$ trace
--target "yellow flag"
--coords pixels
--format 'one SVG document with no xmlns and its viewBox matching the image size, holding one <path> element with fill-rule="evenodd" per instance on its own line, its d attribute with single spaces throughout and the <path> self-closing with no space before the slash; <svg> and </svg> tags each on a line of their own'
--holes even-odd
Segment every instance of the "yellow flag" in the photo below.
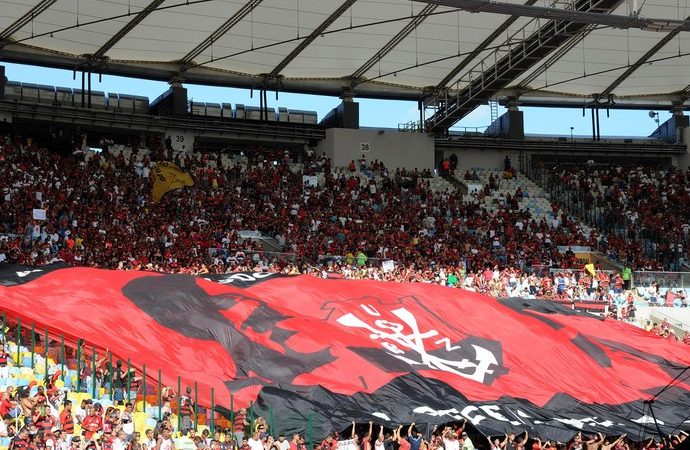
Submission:
<svg viewBox="0 0 690 450">
<path fill-rule="evenodd" d="M 584 266 L 585 269 L 593 278 L 596 274 L 594 264 L 590 263 Z"/>
<path fill-rule="evenodd" d="M 153 171 L 153 199 L 154 203 L 158 203 L 163 196 L 168 192 L 188 186 L 193 186 L 194 182 L 191 176 L 176 165 L 168 162 L 161 162 L 156 165 Z"/>
</svg>

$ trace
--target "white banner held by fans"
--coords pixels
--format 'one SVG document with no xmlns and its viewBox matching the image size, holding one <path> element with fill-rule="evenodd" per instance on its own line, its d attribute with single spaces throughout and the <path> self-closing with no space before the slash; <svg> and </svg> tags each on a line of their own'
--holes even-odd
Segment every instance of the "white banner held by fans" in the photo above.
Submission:
<svg viewBox="0 0 690 450">
<path fill-rule="evenodd" d="M 39 191 L 35 192 L 35 196 L 36 200 L 41 201 L 43 200 L 43 197 L 42 192 L 37 192 Z"/>
<path fill-rule="evenodd" d="M 394 270 L 395 269 L 395 265 L 394 261 L 390 260 L 384 260 L 386 261 L 382 261 L 382 268 L 383 272 L 390 272 Z"/>
<path fill-rule="evenodd" d="M 303 186 L 313 187 L 317 187 L 318 185 L 318 180 L 317 176 L 313 176 L 303 175 Z"/>
<path fill-rule="evenodd" d="M 262 235 L 261 231 L 255 230 L 240 230 L 238 233 L 239 237 L 243 239 L 258 239 L 262 237 Z"/>
<path fill-rule="evenodd" d="M 478 193 L 479 192 L 483 189 L 483 185 L 478 183 L 467 183 L 468 190 L 468 194 Z"/>
<path fill-rule="evenodd" d="M 47 216 L 46 215 L 46 210 L 44 209 L 33 209 L 33 219 L 38 220 L 46 220 Z"/>
<path fill-rule="evenodd" d="M 337 450 L 355 450 L 356 447 L 353 439 L 348 439 L 350 440 L 339 440 L 337 443 Z"/>
</svg>

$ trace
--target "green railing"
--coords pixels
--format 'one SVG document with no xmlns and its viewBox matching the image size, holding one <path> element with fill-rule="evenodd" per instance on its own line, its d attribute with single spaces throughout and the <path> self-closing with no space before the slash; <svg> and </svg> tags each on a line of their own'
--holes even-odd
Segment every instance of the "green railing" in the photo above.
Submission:
<svg viewBox="0 0 690 450">
<path fill-rule="evenodd" d="M 0 315 L 1 340 L 5 343 L 14 339 L 16 347 L 12 356 L 16 367 L 30 367 L 34 376 L 38 376 L 38 364 L 39 356 L 43 358 L 43 380 L 46 387 L 51 381 L 51 371 L 50 360 L 54 360 L 54 369 L 60 371 L 59 379 L 66 385 L 68 376 L 70 376 L 69 384 L 73 391 L 90 394 L 93 399 L 101 398 L 100 384 L 105 385 L 103 394 L 113 401 L 115 388 L 124 390 L 123 401 L 141 403 L 141 412 L 146 413 L 148 408 L 155 407 L 155 418 L 161 420 L 163 413 L 163 374 L 160 368 L 153 372 L 144 363 L 139 367 L 133 365 L 131 356 L 126 358 L 126 371 L 121 380 L 114 380 L 117 359 L 114 364 L 112 352 L 99 351 L 99 346 L 80 338 L 75 339 L 64 334 L 54 334 L 49 328 L 35 323 L 27 324 L 22 322 L 21 318 L 11 319 L 4 311 Z M 234 432 L 234 424 L 236 416 L 234 395 L 230 394 L 230 401 L 227 407 L 217 401 L 215 387 L 210 387 L 210 403 L 205 407 L 199 406 L 199 383 L 194 381 L 193 390 L 193 427 L 199 431 L 201 424 L 200 417 L 208 418 L 205 423 L 212 435 L 223 425 Z M 269 434 L 276 435 L 285 431 L 274 417 L 272 405 L 259 407 L 251 401 L 247 409 L 247 419 L 250 423 L 249 432 L 258 417 L 257 410 L 263 411 Z M 177 415 L 176 424 L 177 431 L 181 431 L 183 426 L 180 410 L 183 404 L 182 387 L 182 376 L 176 375 L 176 406 L 171 405 L 172 412 Z M 303 428 L 308 448 L 312 448 L 313 440 L 313 417 L 310 413 L 304 422 Z M 151 389 L 155 391 L 156 406 L 149 403 Z M 133 387 L 135 380 L 140 376 L 139 386 L 134 392 Z M 108 373 L 99 379 L 96 373 Z M 294 420 L 282 418 L 294 424 Z M 124 365 L 125 358 L 120 359 Z M 146 430 L 135 430 L 141 432 Z"/>
</svg>

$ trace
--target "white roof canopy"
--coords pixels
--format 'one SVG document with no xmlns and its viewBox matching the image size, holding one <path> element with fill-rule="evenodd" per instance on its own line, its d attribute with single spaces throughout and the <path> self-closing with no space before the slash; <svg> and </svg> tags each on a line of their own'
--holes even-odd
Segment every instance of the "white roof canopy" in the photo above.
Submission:
<svg viewBox="0 0 690 450">
<path fill-rule="evenodd" d="M 507 0 L 502 3 L 485 0 L 38 0 L 0 0 L 0 58 L 9 61 L 164 80 L 311 93 L 382 98 L 417 99 L 448 89 L 451 94 L 479 87 L 487 92 L 477 97 L 479 101 L 503 95 L 558 101 L 605 99 L 616 102 L 650 101 L 683 104 L 690 88 L 689 0 L 588 0 L 587 6 L 574 0 Z M 543 32 L 553 17 L 567 36 L 545 43 L 538 55 L 500 76 L 496 64 L 504 57 L 512 59 L 526 40 Z M 489 88 L 475 80 L 496 71 L 499 80 Z M 571 21 L 581 25 L 567 30 Z"/>
</svg>

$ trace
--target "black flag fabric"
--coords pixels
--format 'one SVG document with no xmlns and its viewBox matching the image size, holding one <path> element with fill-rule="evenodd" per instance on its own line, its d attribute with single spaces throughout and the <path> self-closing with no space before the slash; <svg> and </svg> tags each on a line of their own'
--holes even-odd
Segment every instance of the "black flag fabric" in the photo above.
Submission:
<svg viewBox="0 0 690 450">
<path fill-rule="evenodd" d="M 199 383 L 200 404 L 210 405 L 212 387 L 215 405 L 240 407 L 254 403 L 257 413 L 273 416 L 276 426 L 284 433 L 312 431 L 315 437 L 346 428 L 352 422 L 374 421 L 388 427 L 415 422 L 428 432 L 436 425 L 465 419 L 484 435 L 502 435 L 510 431 L 528 431 L 531 435 L 565 442 L 578 432 L 617 435 L 627 433 L 633 440 L 664 433 L 688 428 L 690 346 L 652 335 L 632 325 L 577 312 L 546 301 L 517 299 L 498 300 L 462 290 L 430 285 L 320 279 L 310 276 L 291 277 L 266 273 L 196 276 L 102 270 L 59 266 L 36 268 L 3 265 L 0 269 L 0 294 L 7 317 L 46 327 L 73 343 L 79 339 L 112 351 L 117 357 L 130 358 L 135 366 L 162 371 L 164 384 L 176 387 L 179 374 L 184 385 Z"/>
</svg>

